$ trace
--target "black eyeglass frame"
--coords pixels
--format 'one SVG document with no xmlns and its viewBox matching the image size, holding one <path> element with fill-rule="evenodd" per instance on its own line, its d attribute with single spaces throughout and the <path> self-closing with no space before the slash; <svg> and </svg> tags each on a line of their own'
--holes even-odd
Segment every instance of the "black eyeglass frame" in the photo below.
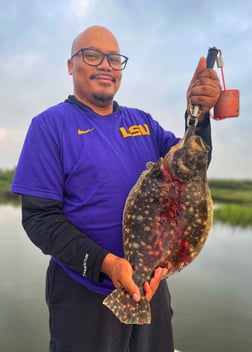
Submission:
<svg viewBox="0 0 252 352">
<path fill-rule="evenodd" d="M 80 48 L 79 50 L 74 53 L 71 57 L 71 60 L 81 52 L 82 54 L 82 59 L 84 63 L 90 66 L 99 66 L 103 61 L 105 57 L 106 57 L 110 67 L 114 70 L 119 71 L 120 71 L 124 70 L 127 64 L 128 59 L 129 58 L 124 55 L 119 54 L 115 53 L 107 54 L 97 49 L 91 48 Z M 97 52 L 101 54 L 101 59 L 99 63 L 97 64 L 91 64 L 85 61 L 84 54 L 84 52 L 87 50 L 91 50 Z M 121 64 L 121 68 L 114 68 L 112 64 L 111 65 L 110 57 L 112 56 L 116 56 L 122 58 Z"/>
</svg>

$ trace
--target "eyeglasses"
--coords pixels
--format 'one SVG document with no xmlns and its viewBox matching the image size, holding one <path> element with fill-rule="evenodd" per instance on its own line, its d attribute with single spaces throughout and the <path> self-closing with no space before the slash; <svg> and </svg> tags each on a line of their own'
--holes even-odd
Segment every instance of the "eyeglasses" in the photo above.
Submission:
<svg viewBox="0 0 252 352">
<path fill-rule="evenodd" d="M 102 52 L 97 49 L 81 48 L 76 52 L 72 55 L 71 59 L 72 59 L 80 53 L 82 54 L 82 58 L 84 63 L 91 66 L 98 66 L 103 62 L 104 58 L 105 57 L 106 57 L 110 66 L 113 70 L 124 70 L 126 66 L 128 59 L 126 56 L 118 54 L 106 54 Z"/>
</svg>

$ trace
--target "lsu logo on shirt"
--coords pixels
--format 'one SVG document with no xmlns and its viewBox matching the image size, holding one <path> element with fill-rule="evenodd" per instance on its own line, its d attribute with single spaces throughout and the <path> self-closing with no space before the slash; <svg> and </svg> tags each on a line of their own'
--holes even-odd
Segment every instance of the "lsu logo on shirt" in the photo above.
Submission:
<svg viewBox="0 0 252 352">
<path fill-rule="evenodd" d="M 120 131 L 122 135 L 124 138 L 133 137 L 139 136 L 150 135 L 150 130 L 148 125 L 146 124 L 142 125 L 141 124 L 137 125 L 131 125 L 131 126 L 127 128 L 123 127 L 120 128 Z"/>
</svg>

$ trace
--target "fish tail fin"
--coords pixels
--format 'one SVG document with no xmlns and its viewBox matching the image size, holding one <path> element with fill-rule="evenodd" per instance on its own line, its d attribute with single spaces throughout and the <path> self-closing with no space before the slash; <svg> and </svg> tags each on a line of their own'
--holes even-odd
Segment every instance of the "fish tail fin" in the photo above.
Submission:
<svg viewBox="0 0 252 352">
<path fill-rule="evenodd" d="M 149 302 L 147 301 L 146 297 L 142 297 L 140 302 L 135 302 L 131 296 L 123 288 L 119 288 L 114 290 L 111 294 L 104 299 L 103 304 L 112 311 L 112 312 L 122 323 L 127 324 L 151 324 L 151 314 Z"/>
</svg>

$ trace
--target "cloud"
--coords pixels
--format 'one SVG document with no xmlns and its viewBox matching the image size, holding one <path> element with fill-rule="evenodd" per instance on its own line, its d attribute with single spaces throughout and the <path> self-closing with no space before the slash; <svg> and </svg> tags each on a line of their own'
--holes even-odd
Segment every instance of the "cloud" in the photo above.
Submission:
<svg viewBox="0 0 252 352">
<path fill-rule="evenodd" d="M 252 175 L 251 164 L 248 160 L 251 148 L 251 138 L 252 120 L 250 116 L 252 107 L 250 78 L 252 74 L 251 58 L 252 52 L 251 38 L 252 30 L 252 3 L 248 0 L 231 3 L 227 0 L 206 2 L 181 0 L 172 2 L 160 0 L 152 2 L 130 0 L 126 1 L 106 0 L 75 0 L 49 1 L 13 0 L 0 9 L 0 72 L 2 89 L 0 99 L 1 108 L 0 117 L 0 166 L 13 165 L 17 162 L 25 133 L 32 118 L 47 107 L 61 101 L 72 92 L 72 82 L 67 73 L 66 64 L 73 38 L 86 27 L 93 24 L 101 24 L 112 30 L 117 37 L 123 54 L 129 56 L 129 63 L 123 75 L 122 85 L 116 97 L 120 104 L 138 107 L 150 113 L 165 127 L 181 136 L 184 127 L 183 116 L 186 104 L 185 93 L 200 56 L 206 55 L 209 47 L 216 46 L 222 50 L 227 88 L 240 90 L 241 117 L 213 123 L 214 157 L 210 171 L 214 175 L 227 176 L 231 174 L 232 165 L 240 164 L 235 173 L 248 177 Z"/>
<path fill-rule="evenodd" d="M 91 8 L 93 8 L 96 6 L 97 2 L 96 0 L 71 0 L 69 6 L 65 8 L 65 15 L 69 17 L 73 17 L 78 20 L 82 20 L 91 12 Z"/>
<path fill-rule="evenodd" d="M 6 140 L 7 134 L 7 129 L 3 128 L 0 128 L 0 142 L 2 142 Z"/>
<path fill-rule="evenodd" d="M 7 168 L 9 169 L 15 167 L 17 162 L 18 156 L 22 146 L 26 132 L 25 128 L 21 129 L 17 129 L 13 127 L 12 129 L 2 128 L 0 128 L 0 158 L 1 162 L 0 164 L 0 168 Z"/>
<path fill-rule="evenodd" d="M 1 111 L 1 125 L 8 127 L 15 126 L 20 128 L 31 120 L 32 117 L 50 104 L 55 103 L 55 98 L 62 99 L 67 95 L 67 91 L 70 87 L 70 81 L 67 74 L 66 63 L 61 65 L 49 60 L 47 56 L 30 50 L 23 54 L 8 54 L 0 57 L 0 74 L 5 88 L 2 94 Z"/>
</svg>

